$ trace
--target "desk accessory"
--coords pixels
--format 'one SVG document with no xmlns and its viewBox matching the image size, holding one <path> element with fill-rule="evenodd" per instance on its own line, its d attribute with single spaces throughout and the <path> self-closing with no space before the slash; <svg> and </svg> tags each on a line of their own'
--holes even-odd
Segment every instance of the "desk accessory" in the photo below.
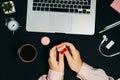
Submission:
<svg viewBox="0 0 120 80">
<path fill-rule="evenodd" d="M 105 47 L 108 49 L 110 49 L 115 43 L 112 39 Z"/>
<path fill-rule="evenodd" d="M 57 32 L 58 33 L 75 34 L 92 35 L 95 33 L 95 27 L 96 9 L 96 1 L 98 0 L 27 0 L 27 8 L 26 25 L 26 30 L 29 32 L 42 32 L 53 33 Z M 73 3 L 72 4 L 72 5 L 69 4 Z"/>
<path fill-rule="evenodd" d="M 16 12 L 14 3 L 12 2 L 14 1 L 6 1 L 8 2 L 3 2 L 2 5 L 1 9 L 2 8 L 3 8 L 4 14 L 8 14 L 15 13 Z"/>
<path fill-rule="evenodd" d="M 101 51 L 101 47 L 104 42 L 107 41 L 108 41 L 108 39 L 106 35 L 103 35 L 103 39 L 100 44 L 99 46 L 99 50 L 100 54 L 104 56 L 105 57 L 112 57 L 116 56 L 120 54 L 120 52 L 115 53 L 110 55 L 105 54 Z M 107 49 L 110 49 L 115 43 L 112 39 L 106 46 Z"/>
<path fill-rule="evenodd" d="M 17 52 L 19 57 L 22 62 L 28 63 L 33 62 L 36 58 L 38 53 L 36 47 L 34 45 L 30 44 L 25 44 L 21 46 L 18 50 L 18 52 Z"/>
<path fill-rule="evenodd" d="M 98 33 L 102 33 L 109 30 L 110 29 L 111 29 L 119 25 L 120 25 L 120 21 L 118 21 L 112 24 L 107 26 L 101 31 Z"/>
<path fill-rule="evenodd" d="M 11 32 L 12 30 L 14 35 L 14 32 L 18 30 L 19 27 L 21 27 L 17 21 L 16 22 L 15 18 L 11 17 L 13 18 L 10 18 L 6 19 L 5 23 L 5 27 L 6 25 Z"/>
<path fill-rule="evenodd" d="M 120 0 L 114 0 L 110 6 L 120 14 Z"/>
</svg>

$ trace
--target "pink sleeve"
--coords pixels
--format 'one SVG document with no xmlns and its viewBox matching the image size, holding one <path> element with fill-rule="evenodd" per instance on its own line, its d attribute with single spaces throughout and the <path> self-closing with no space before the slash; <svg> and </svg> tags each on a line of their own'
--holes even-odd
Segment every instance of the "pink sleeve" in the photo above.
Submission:
<svg viewBox="0 0 120 80">
<path fill-rule="evenodd" d="M 101 69 L 96 69 L 92 67 L 85 63 L 84 62 L 81 68 L 81 69 L 77 75 L 77 77 L 81 79 L 82 80 L 115 80 L 111 77 L 107 76 L 105 72 Z"/>
<path fill-rule="evenodd" d="M 54 71 L 50 69 L 49 70 L 48 75 L 43 75 L 37 80 L 63 80 L 64 74 L 64 73 Z"/>
</svg>

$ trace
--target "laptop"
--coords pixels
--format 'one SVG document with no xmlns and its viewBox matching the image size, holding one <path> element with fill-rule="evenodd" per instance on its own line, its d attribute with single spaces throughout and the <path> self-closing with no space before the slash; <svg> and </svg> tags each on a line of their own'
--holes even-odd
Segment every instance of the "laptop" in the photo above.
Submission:
<svg viewBox="0 0 120 80">
<path fill-rule="evenodd" d="M 96 4 L 96 0 L 27 0 L 27 11 L 26 26 L 26 30 L 29 32 L 41 32 L 54 33 L 58 33 L 75 34 L 92 35 L 95 33 L 95 20 Z"/>
</svg>

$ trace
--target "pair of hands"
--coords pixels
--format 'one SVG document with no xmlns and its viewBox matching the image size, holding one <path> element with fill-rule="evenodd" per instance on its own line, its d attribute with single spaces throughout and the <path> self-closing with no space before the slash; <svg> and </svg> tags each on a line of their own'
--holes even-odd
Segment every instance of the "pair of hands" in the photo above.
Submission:
<svg viewBox="0 0 120 80">
<path fill-rule="evenodd" d="M 65 54 L 58 53 L 57 48 L 57 46 L 55 46 L 50 50 L 48 62 L 50 67 L 50 69 L 55 71 L 64 73 L 64 54 L 67 59 L 68 64 L 71 70 L 77 73 L 79 72 L 83 62 L 82 61 L 80 56 L 80 52 L 75 48 L 73 44 L 66 42 L 63 43 L 59 44 L 61 45 L 65 45 L 67 48 L 67 50 L 63 53 Z M 58 58 L 57 56 L 58 54 Z"/>
</svg>

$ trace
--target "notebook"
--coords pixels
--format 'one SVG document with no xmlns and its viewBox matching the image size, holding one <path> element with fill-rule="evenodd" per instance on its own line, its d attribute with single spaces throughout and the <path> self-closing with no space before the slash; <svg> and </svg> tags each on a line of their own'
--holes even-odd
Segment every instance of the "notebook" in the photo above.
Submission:
<svg viewBox="0 0 120 80">
<path fill-rule="evenodd" d="M 26 30 L 29 32 L 40 32 L 55 33 L 59 33 L 74 34 L 91 35 L 93 35 L 95 32 L 95 23 L 96 5 L 96 0 L 27 0 L 27 11 L 26 26 Z"/>
</svg>

